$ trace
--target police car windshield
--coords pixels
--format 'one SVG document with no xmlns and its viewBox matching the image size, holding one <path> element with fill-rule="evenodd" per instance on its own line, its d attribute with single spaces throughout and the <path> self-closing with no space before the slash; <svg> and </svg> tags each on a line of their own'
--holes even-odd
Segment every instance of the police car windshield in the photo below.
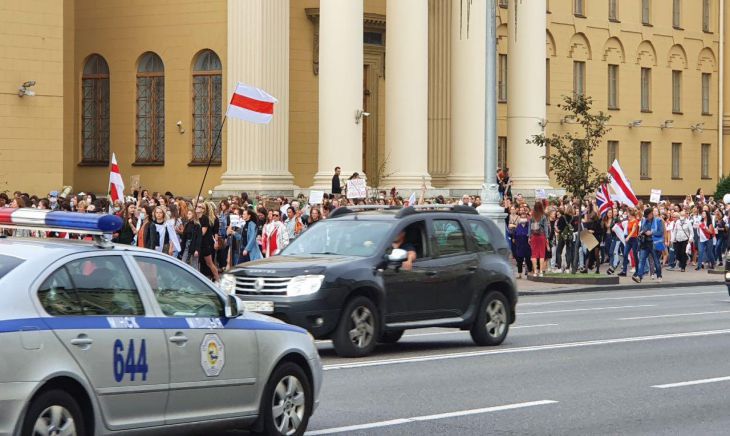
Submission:
<svg viewBox="0 0 730 436">
<path fill-rule="evenodd" d="M 26 260 L 15 257 L 4 255 L 0 255 L 0 279 L 2 278 L 19 265 L 23 263 Z"/>
<path fill-rule="evenodd" d="M 334 220 L 330 221 L 321 221 L 311 227 L 295 240 L 283 251 L 282 255 L 296 256 L 301 255 L 340 255 L 366 257 L 373 255 L 392 227 L 394 223 L 382 221 Z"/>
</svg>

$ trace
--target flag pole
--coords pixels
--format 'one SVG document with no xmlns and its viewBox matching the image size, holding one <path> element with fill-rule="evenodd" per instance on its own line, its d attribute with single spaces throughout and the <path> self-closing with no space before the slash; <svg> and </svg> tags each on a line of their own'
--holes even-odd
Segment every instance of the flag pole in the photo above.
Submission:
<svg viewBox="0 0 730 436">
<path fill-rule="evenodd" d="M 197 207 L 204 185 L 206 179 L 214 156 L 219 144 L 222 131 L 226 121 L 227 117 L 227 112 L 223 119 L 220 127 L 217 133 L 216 139 L 212 148 L 210 154 L 208 162 L 206 166 L 205 172 L 200 186 L 199 191 L 195 199 L 193 204 L 194 208 Z"/>
</svg>

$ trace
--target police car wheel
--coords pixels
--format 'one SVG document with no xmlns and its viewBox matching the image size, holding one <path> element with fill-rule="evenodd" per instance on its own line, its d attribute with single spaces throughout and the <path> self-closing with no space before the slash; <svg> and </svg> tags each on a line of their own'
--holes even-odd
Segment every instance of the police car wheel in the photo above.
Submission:
<svg viewBox="0 0 730 436">
<path fill-rule="evenodd" d="M 362 357 L 371 353 L 375 348 L 379 334 L 380 328 L 377 309 L 370 299 L 361 295 L 350 300 L 343 311 L 332 339 L 335 351 L 340 357 Z"/>
<path fill-rule="evenodd" d="M 63 435 L 74 436 L 86 436 L 82 414 L 77 402 L 68 393 L 58 390 L 50 390 L 40 394 L 31 404 L 26 415 L 22 429 L 22 435 L 38 436 L 42 435 L 57 436 Z"/>
<path fill-rule="evenodd" d="M 272 435 L 298 436 L 303 435 L 307 427 L 312 411 L 313 393 L 310 381 L 301 367 L 291 362 L 285 362 L 275 369 L 264 390 L 264 395 L 262 399 L 264 424 L 263 434 Z"/>
<path fill-rule="evenodd" d="M 386 331 L 381 335 L 380 342 L 386 344 L 393 344 L 398 342 L 402 337 L 404 333 L 404 330 L 395 330 L 391 331 Z"/>
<path fill-rule="evenodd" d="M 506 337 L 509 329 L 509 316 L 508 303 L 505 297 L 501 292 L 493 291 L 485 295 L 482 299 L 476 319 L 470 330 L 471 336 L 473 340 L 477 345 L 486 346 L 493 346 L 500 345 Z"/>
</svg>

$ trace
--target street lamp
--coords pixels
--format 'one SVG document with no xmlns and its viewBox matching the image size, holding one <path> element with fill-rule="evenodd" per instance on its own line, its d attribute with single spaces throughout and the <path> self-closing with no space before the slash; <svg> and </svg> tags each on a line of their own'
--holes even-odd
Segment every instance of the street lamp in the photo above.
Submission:
<svg viewBox="0 0 730 436">
<path fill-rule="evenodd" d="M 497 148 L 497 133 L 496 124 L 497 110 L 496 77 L 497 42 L 496 33 L 496 0 L 486 0 L 486 52 L 485 91 L 486 95 L 485 110 L 484 182 L 482 186 L 482 204 L 478 209 L 479 213 L 492 219 L 503 232 L 505 229 L 504 221 L 505 213 L 500 204 L 500 198 L 498 186 L 496 182 Z"/>
</svg>

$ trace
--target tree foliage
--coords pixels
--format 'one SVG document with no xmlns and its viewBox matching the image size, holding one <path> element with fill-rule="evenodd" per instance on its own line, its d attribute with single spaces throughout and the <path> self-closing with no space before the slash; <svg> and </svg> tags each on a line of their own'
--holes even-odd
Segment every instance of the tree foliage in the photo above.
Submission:
<svg viewBox="0 0 730 436">
<path fill-rule="evenodd" d="M 723 177 L 718 181 L 714 195 L 715 201 L 721 201 L 725 194 L 730 193 L 730 175 Z"/>
<path fill-rule="evenodd" d="M 563 97 L 564 102 L 558 106 L 565 114 L 565 119 L 571 122 L 567 127 L 567 132 L 561 135 L 555 134 L 548 136 L 544 134 L 535 135 L 527 142 L 547 149 L 547 153 L 543 158 L 547 160 L 549 169 L 555 176 L 561 186 L 574 195 L 582 199 L 594 192 L 605 179 L 605 172 L 599 172 L 593 164 L 593 157 L 604 135 L 611 129 L 606 126 L 610 117 L 599 110 L 598 114 L 591 112 L 592 101 L 591 97 L 579 96 L 572 97 L 568 96 Z"/>
</svg>

